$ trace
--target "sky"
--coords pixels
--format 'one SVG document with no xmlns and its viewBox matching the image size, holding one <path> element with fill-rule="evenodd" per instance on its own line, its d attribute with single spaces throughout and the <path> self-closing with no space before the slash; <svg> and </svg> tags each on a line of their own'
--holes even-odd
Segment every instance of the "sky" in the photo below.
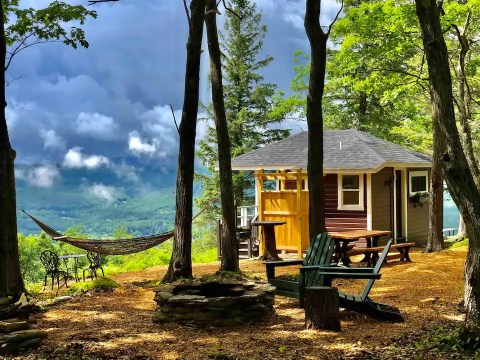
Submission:
<svg viewBox="0 0 480 360">
<path fill-rule="evenodd" d="M 122 0 L 114 3 L 89 6 L 98 12 L 98 19 L 88 19 L 84 27 L 90 45 L 88 49 L 74 49 L 62 44 L 43 44 L 27 49 L 13 59 L 7 78 L 18 78 L 7 87 L 7 118 L 12 144 L 17 151 L 17 164 L 31 165 L 30 169 L 17 171 L 17 178 L 26 181 L 31 187 L 53 187 L 65 169 L 108 169 L 129 181 L 138 181 L 137 170 L 142 164 L 167 169 L 176 168 L 178 138 L 169 105 L 175 110 L 176 118 L 180 120 L 183 95 L 187 32 L 187 23 L 182 0 Z M 303 26 L 305 0 L 257 0 L 257 8 L 263 12 L 263 21 L 268 30 L 264 43 L 264 53 L 274 57 L 274 61 L 263 72 L 266 81 L 276 83 L 280 89 L 288 92 L 293 73 L 293 54 L 298 49 L 308 53 L 308 43 Z M 338 5 L 334 0 L 322 1 L 322 25 L 328 25 L 338 9 Z M 205 51 L 202 57 L 201 98 L 205 103 L 209 99 L 207 79 L 208 61 Z M 22 6 L 39 8 L 47 6 L 50 1 L 40 0 L 21 0 Z M 197 139 L 205 135 L 205 122 L 197 127 Z M 86 4 L 87 0 L 66 1 L 72 4 Z"/>
</svg>

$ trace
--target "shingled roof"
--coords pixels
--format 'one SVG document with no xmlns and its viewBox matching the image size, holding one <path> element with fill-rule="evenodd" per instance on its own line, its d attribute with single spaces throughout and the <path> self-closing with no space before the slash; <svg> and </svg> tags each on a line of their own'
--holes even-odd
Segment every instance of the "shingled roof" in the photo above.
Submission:
<svg viewBox="0 0 480 360">
<path fill-rule="evenodd" d="M 324 171 L 347 170 L 361 170 L 367 172 L 375 172 L 386 166 L 431 167 L 431 159 L 426 155 L 378 138 L 367 133 L 353 129 L 346 130 L 324 130 Z M 291 169 L 307 169 L 308 132 L 302 132 L 280 141 L 252 151 L 232 159 L 232 169 L 237 170 L 252 170 L 263 169 L 268 170 Z"/>
</svg>

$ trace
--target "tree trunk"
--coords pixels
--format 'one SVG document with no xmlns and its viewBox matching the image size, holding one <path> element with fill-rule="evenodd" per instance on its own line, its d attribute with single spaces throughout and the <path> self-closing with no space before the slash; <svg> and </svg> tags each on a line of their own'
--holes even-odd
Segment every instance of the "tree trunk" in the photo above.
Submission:
<svg viewBox="0 0 480 360">
<path fill-rule="evenodd" d="M 309 40 L 311 53 L 311 65 L 309 83 L 307 91 L 307 107 L 306 114 L 308 129 L 308 166 L 309 208 L 309 236 L 311 240 L 320 233 L 326 231 L 325 224 L 325 194 L 323 174 L 323 122 L 322 105 L 324 89 L 328 35 L 323 32 L 320 25 L 320 18 L 321 0 L 307 0 L 304 25 Z"/>
<path fill-rule="evenodd" d="M 236 216 L 234 201 L 231 161 L 231 147 L 225 110 L 222 77 L 221 53 L 219 44 L 216 19 L 217 11 L 216 0 L 207 0 L 207 10 L 208 14 L 205 19 L 207 32 L 209 53 L 210 57 L 210 75 L 212 87 L 212 98 L 217 139 L 219 164 L 220 186 L 220 193 L 222 212 L 222 221 L 221 254 L 222 254 L 220 271 L 231 271 L 235 272 L 239 271 L 238 248 L 238 242 L 236 236 L 235 216 Z"/>
<path fill-rule="evenodd" d="M 460 45 L 458 72 L 458 91 L 457 102 L 459 113 L 459 115 L 463 145 L 468 163 L 477 186 L 480 190 L 480 170 L 474 152 L 471 130 L 470 123 L 472 120 L 472 115 L 467 104 L 467 97 L 470 97 L 465 90 L 466 86 L 465 61 L 467 54 L 470 49 L 470 45 L 468 40 L 465 35 L 466 28 L 463 34 L 457 33 L 457 37 Z"/>
<path fill-rule="evenodd" d="M 431 252 L 442 251 L 444 243 L 443 232 L 443 194 L 444 190 L 443 185 L 443 178 L 441 170 L 441 150 L 445 147 L 440 145 L 440 137 L 436 137 L 434 133 L 434 139 L 433 162 L 431 172 L 429 204 L 429 232 L 427 241 L 426 252 Z"/>
<path fill-rule="evenodd" d="M 2 70 L 0 79 L 1 91 L 0 100 L 3 104 L 0 120 L 0 297 L 7 295 L 13 295 L 16 299 L 24 290 L 24 286 L 20 269 L 17 230 L 15 181 L 14 170 L 15 151 L 11 148 L 5 114 L 6 101 L 5 90 L 5 72 Z M 5 64 L 6 50 L 5 33 L 4 22 L 2 22 L 1 28 L 0 45 L 1 57 Z M 2 7 L 0 14 L 3 19 L 4 16 L 3 9 Z"/>
<path fill-rule="evenodd" d="M 340 331 L 341 329 L 339 309 L 339 296 L 337 288 L 324 286 L 320 286 L 316 287 L 310 287 L 305 289 L 305 301 L 304 305 L 305 313 L 305 328 L 308 329 Z"/>
<path fill-rule="evenodd" d="M 181 123 L 179 129 L 179 148 L 176 190 L 176 204 L 174 238 L 174 246 L 168 270 L 162 281 L 172 281 L 181 277 L 186 278 L 192 278 L 191 245 L 192 240 L 193 186 L 196 128 L 199 98 L 199 85 L 201 49 L 205 16 L 205 0 L 192 0 L 190 6 L 190 13 L 189 36 L 187 44 L 187 55 L 183 109 Z"/>
<path fill-rule="evenodd" d="M 467 234 L 470 240 L 465 270 L 465 284 L 466 329 L 480 337 L 480 192 L 477 187 L 461 144 L 460 137 L 456 126 L 453 99 L 452 82 L 450 71 L 448 53 L 440 22 L 441 9 L 434 0 L 415 0 L 417 16 L 420 23 L 425 54 L 428 66 L 433 116 L 434 134 L 438 134 L 443 142 L 440 152 L 442 156 L 441 167 L 451 194 L 465 222 Z"/>
</svg>

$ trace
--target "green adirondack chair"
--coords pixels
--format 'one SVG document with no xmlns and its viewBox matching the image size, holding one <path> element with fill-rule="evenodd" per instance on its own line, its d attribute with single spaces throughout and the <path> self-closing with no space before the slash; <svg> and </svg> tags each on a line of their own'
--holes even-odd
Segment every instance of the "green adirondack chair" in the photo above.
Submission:
<svg viewBox="0 0 480 360">
<path fill-rule="evenodd" d="M 353 279 L 364 279 L 368 280 L 363 292 L 359 295 L 347 294 L 339 290 L 339 303 L 340 307 L 376 318 L 382 320 L 394 322 L 403 322 L 404 319 L 397 308 L 387 305 L 375 302 L 368 297 L 375 280 L 381 278 L 380 270 L 384 262 L 394 240 L 390 240 L 385 247 L 379 259 L 374 268 L 352 268 L 321 266 L 305 266 L 300 268 L 301 278 L 307 278 L 307 274 L 311 273 L 323 278 L 323 286 L 331 286 L 332 280 L 336 278 Z"/>
<path fill-rule="evenodd" d="M 298 280 L 281 278 L 275 277 L 275 269 L 278 267 L 290 266 L 294 265 L 315 266 L 327 267 L 331 264 L 334 247 L 334 242 L 327 233 L 322 233 L 313 239 L 304 259 L 265 262 L 267 277 L 269 283 L 276 287 L 276 294 L 299 299 L 301 308 L 303 307 L 304 291 L 305 287 L 312 286 L 319 286 L 323 285 L 323 278 L 320 272 L 310 272 L 304 275 L 301 272 Z"/>
</svg>

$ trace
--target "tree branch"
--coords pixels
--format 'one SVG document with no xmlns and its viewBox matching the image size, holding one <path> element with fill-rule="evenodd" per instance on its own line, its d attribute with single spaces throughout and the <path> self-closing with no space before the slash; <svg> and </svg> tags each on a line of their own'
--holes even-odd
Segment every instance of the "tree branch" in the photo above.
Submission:
<svg viewBox="0 0 480 360">
<path fill-rule="evenodd" d="M 172 114 L 173 118 L 177 131 L 178 134 L 180 134 L 178 124 L 176 120 L 176 119 L 172 105 L 170 103 L 170 107 Z"/>
<path fill-rule="evenodd" d="M 225 9 L 232 14 L 241 20 L 242 20 L 242 17 L 232 9 L 229 7 L 227 5 L 225 1 L 226 0 L 221 0 L 221 1 L 223 4 Z"/>
<path fill-rule="evenodd" d="M 89 6 L 92 5 L 100 3 L 113 2 L 117 2 L 120 0 L 89 0 L 88 3 Z"/>
<path fill-rule="evenodd" d="M 344 1 L 342 0 L 341 2 L 341 6 L 336 15 L 334 19 L 330 25 L 329 25 L 326 35 L 328 38 L 329 36 L 333 26 L 338 19 L 343 9 L 344 5 Z"/>
<path fill-rule="evenodd" d="M 189 26 L 189 31 L 191 31 L 191 20 L 190 15 L 186 1 L 187 0 L 183 0 L 183 3 L 185 11 Z"/>
</svg>

